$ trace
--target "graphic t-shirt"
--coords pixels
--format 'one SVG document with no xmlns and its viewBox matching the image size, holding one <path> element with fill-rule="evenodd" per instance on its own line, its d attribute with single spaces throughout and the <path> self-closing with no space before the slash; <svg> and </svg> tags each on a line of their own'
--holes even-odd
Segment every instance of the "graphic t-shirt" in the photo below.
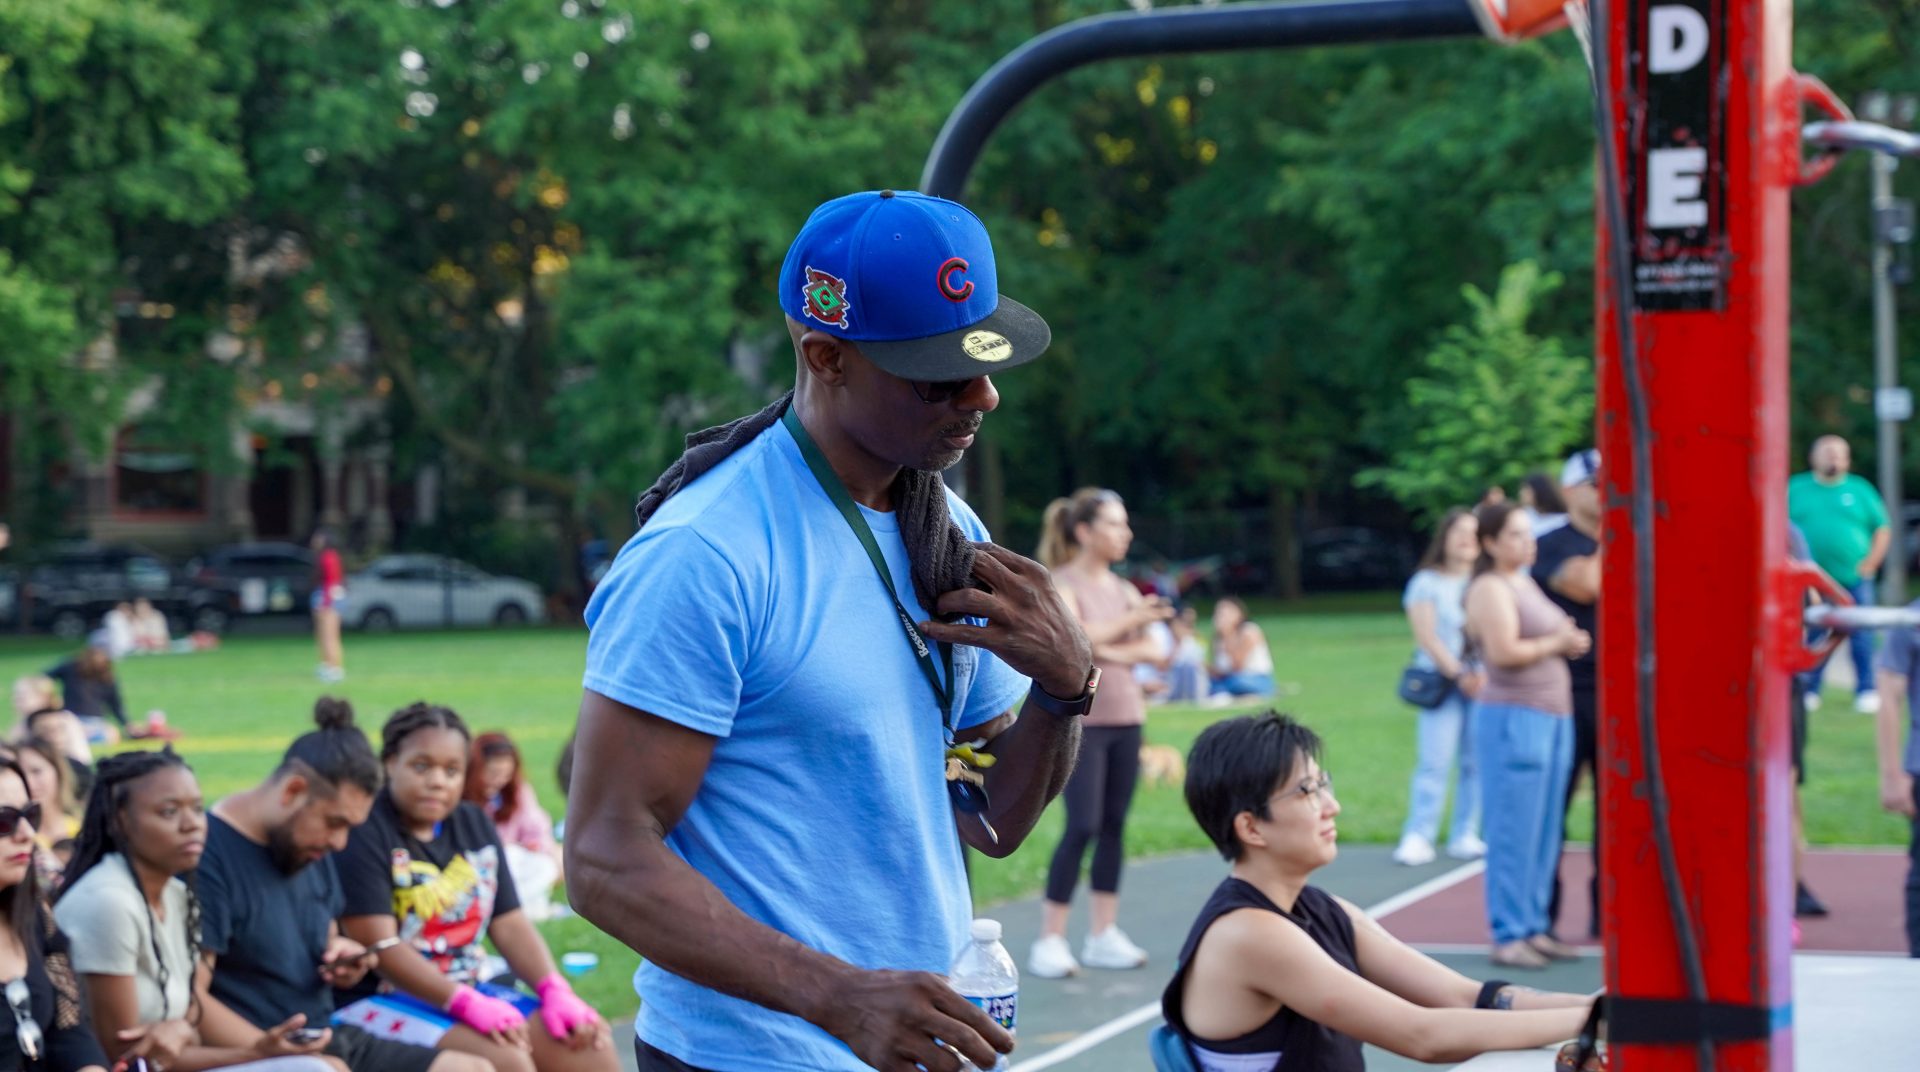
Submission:
<svg viewBox="0 0 1920 1072">
<path fill-rule="evenodd" d="M 343 917 L 389 915 L 396 918 L 399 935 L 453 982 L 470 985 L 482 981 L 481 968 L 487 954 L 482 942 L 493 919 L 521 907 L 494 824 L 478 806 L 463 801 L 441 825 L 432 840 L 423 841 L 409 833 L 387 790 L 381 790 L 366 822 L 352 832 L 347 847 L 337 857 L 344 898 Z M 357 988 L 335 995 L 339 1004 L 377 992 L 378 980 L 371 974 Z"/>
<path fill-rule="evenodd" d="M 1860 579 L 1858 566 L 1871 547 L 1874 531 L 1889 524 L 1883 500 L 1871 482 L 1850 473 L 1834 484 L 1822 483 L 1811 471 L 1794 475 L 1789 481 L 1788 496 L 1790 520 L 1802 530 L 1809 544 L 1813 561 L 1843 586 L 1853 587 Z"/>
<path fill-rule="evenodd" d="M 699 791 L 665 843 L 746 914 L 808 946 L 863 968 L 946 972 L 968 939 L 972 908 L 944 772 L 944 736 L 937 704 L 871 560 L 804 462 L 790 431 L 778 423 L 668 500 L 621 553 L 590 601 L 586 689 L 714 738 L 712 757 Z M 756 1072 L 768 1068 L 855 1071 L 866 1068 L 845 1045 L 810 1023 L 697 985 L 648 961 L 637 972 L 639 1038 L 693 1066 L 723 1072 Z M 954 721 L 964 730 L 1017 707 L 1030 683 L 991 652 L 962 644 L 953 648 Z M 904 606 L 919 621 L 928 617 L 915 596 L 897 515 L 862 508 Z M 985 525 L 949 492 L 949 514 L 971 540 L 987 540 Z"/>
</svg>

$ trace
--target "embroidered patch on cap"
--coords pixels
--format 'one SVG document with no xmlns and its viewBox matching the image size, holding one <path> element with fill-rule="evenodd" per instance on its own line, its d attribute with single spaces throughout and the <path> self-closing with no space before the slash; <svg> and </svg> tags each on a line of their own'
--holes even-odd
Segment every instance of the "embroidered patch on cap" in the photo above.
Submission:
<svg viewBox="0 0 1920 1072">
<path fill-rule="evenodd" d="M 964 278 L 970 269 L 969 262 L 963 258 L 956 256 L 948 259 L 940 267 L 937 274 L 937 286 L 941 294 L 950 301 L 958 303 L 966 301 L 974 292 L 975 287 L 972 281 Z"/>
<path fill-rule="evenodd" d="M 809 266 L 805 268 L 806 280 L 802 286 L 805 313 L 809 317 L 829 326 L 844 328 L 848 326 L 851 305 L 846 298 L 846 284 L 844 280 Z"/>
<path fill-rule="evenodd" d="M 999 333 L 982 330 L 970 332 L 963 337 L 962 344 L 963 352 L 970 358 L 976 361 L 986 363 L 998 363 L 1006 360 L 1012 356 L 1013 350 L 1011 342 Z"/>
</svg>

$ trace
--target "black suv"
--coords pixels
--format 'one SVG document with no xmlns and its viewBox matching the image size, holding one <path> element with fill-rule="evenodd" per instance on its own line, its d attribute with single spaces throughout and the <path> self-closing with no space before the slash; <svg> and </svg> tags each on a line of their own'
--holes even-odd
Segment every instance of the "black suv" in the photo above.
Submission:
<svg viewBox="0 0 1920 1072">
<path fill-rule="evenodd" d="M 30 625 L 71 641 L 83 640 L 117 604 L 145 598 L 166 615 L 174 632 L 191 631 L 224 632 L 230 617 L 220 592 L 193 583 L 158 556 L 142 548 L 128 545 L 73 544 L 56 547 L 26 571 L 19 598 L 25 601 Z"/>
<path fill-rule="evenodd" d="M 310 613 L 310 598 L 314 580 L 313 556 L 307 548 L 291 543 L 263 542 L 220 546 L 187 562 L 187 573 L 196 585 L 219 592 L 229 616 L 240 617 L 302 615 Z"/>
</svg>

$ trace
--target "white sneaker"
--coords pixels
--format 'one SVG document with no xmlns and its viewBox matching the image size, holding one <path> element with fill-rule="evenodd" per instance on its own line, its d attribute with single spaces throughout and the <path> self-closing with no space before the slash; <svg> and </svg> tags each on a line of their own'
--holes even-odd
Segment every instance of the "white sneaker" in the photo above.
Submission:
<svg viewBox="0 0 1920 1072">
<path fill-rule="evenodd" d="M 1141 967 L 1147 962 L 1148 954 L 1132 942 L 1116 924 L 1097 934 L 1089 934 L 1082 950 L 1082 961 L 1089 967 L 1116 970 L 1128 970 Z"/>
<path fill-rule="evenodd" d="M 1822 698 L 1820 693 L 1816 691 L 1811 691 L 1804 694 L 1804 706 L 1806 711 L 1811 712 L 1819 710 L 1822 704 Z"/>
<path fill-rule="evenodd" d="M 1450 839 L 1445 853 L 1451 858 L 1465 861 L 1477 860 L 1485 856 L 1487 849 L 1486 843 L 1479 837 L 1470 835 L 1465 837 Z"/>
<path fill-rule="evenodd" d="M 1421 866 L 1431 862 L 1436 858 L 1436 852 L 1431 842 L 1416 834 L 1406 834 L 1402 839 L 1392 855 L 1393 862 L 1405 866 Z"/>
<path fill-rule="evenodd" d="M 1876 690 L 1868 690 L 1857 694 L 1854 707 L 1856 712 L 1862 714 L 1877 714 L 1880 707 L 1880 699 Z"/>
<path fill-rule="evenodd" d="M 1043 935 L 1032 946 L 1027 967 L 1027 973 L 1038 978 L 1057 979 L 1079 974 L 1081 967 L 1072 955 L 1070 945 L 1065 937 L 1060 935 Z"/>
</svg>

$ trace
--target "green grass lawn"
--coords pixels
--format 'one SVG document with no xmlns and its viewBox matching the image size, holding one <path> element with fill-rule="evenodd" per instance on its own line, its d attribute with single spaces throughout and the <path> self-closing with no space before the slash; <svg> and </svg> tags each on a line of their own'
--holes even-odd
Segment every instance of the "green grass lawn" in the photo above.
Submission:
<svg viewBox="0 0 1920 1072">
<path fill-rule="evenodd" d="M 302 637 L 238 637 L 211 654 L 133 659 L 122 664 L 123 691 L 133 712 L 160 707 L 187 735 L 179 746 L 193 763 L 210 799 L 253 784 L 272 768 L 289 739 L 308 727 L 312 699 L 329 690 L 352 700 L 365 727 L 375 730 L 391 710 L 421 698 L 458 709 L 476 731 L 507 729 L 523 748 L 532 782 L 552 813 L 564 810 L 553 773 L 557 752 L 573 725 L 584 653 L 584 634 L 568 629 L 348 637 L 349 682 L 325 688 L 314 680 L 312 646 Z M 1278 680 L 1298 689 L 1280 704 L 1315 727 L 1327 742 L 1326 765 L 1338 781 L 1344 839 L 1387 843 L 1398 836 L 1413 757 L 1412 713 L 1393 696 L 1394 684 L 1410 643 L 1392 597 L 1348 597 L 1294 608 L 1255 608 L 1273 643 Z M 1906 824 L 1878 810 L 1871 718 L 1854 715 L 1838 695 L 1814 717 L 1808 763 L 1814 778 L 1804 798 L 1810 838 L 1824 844 L 1905 844 Z M 581 994 L 611 1017 L 627 1016 L 636 1005 L 628 982 L 636 957 L 576 917 L 542 927 L 556 953 L 577 949 L 598 952 L 601 967 L 578 982 Z M 1174 786 L 1142 786 L 1128 828 L 1128 854 L 1138 856 L 1207 848 Z M 1004 861 L 974 859 L 975 901 L 986 904 L 1037 892 L 1062 822 L 1057 808 L 1050 811 L 1023 849 Z M 1148 739 L 1184 750 L 1202 728 L 1232 711 L 1166 707 L 1153 709 L 1147 729 Z M 65 650 L 44 640 L 0 641 L 0 681 L 41 670 Z"/>
</svg>

